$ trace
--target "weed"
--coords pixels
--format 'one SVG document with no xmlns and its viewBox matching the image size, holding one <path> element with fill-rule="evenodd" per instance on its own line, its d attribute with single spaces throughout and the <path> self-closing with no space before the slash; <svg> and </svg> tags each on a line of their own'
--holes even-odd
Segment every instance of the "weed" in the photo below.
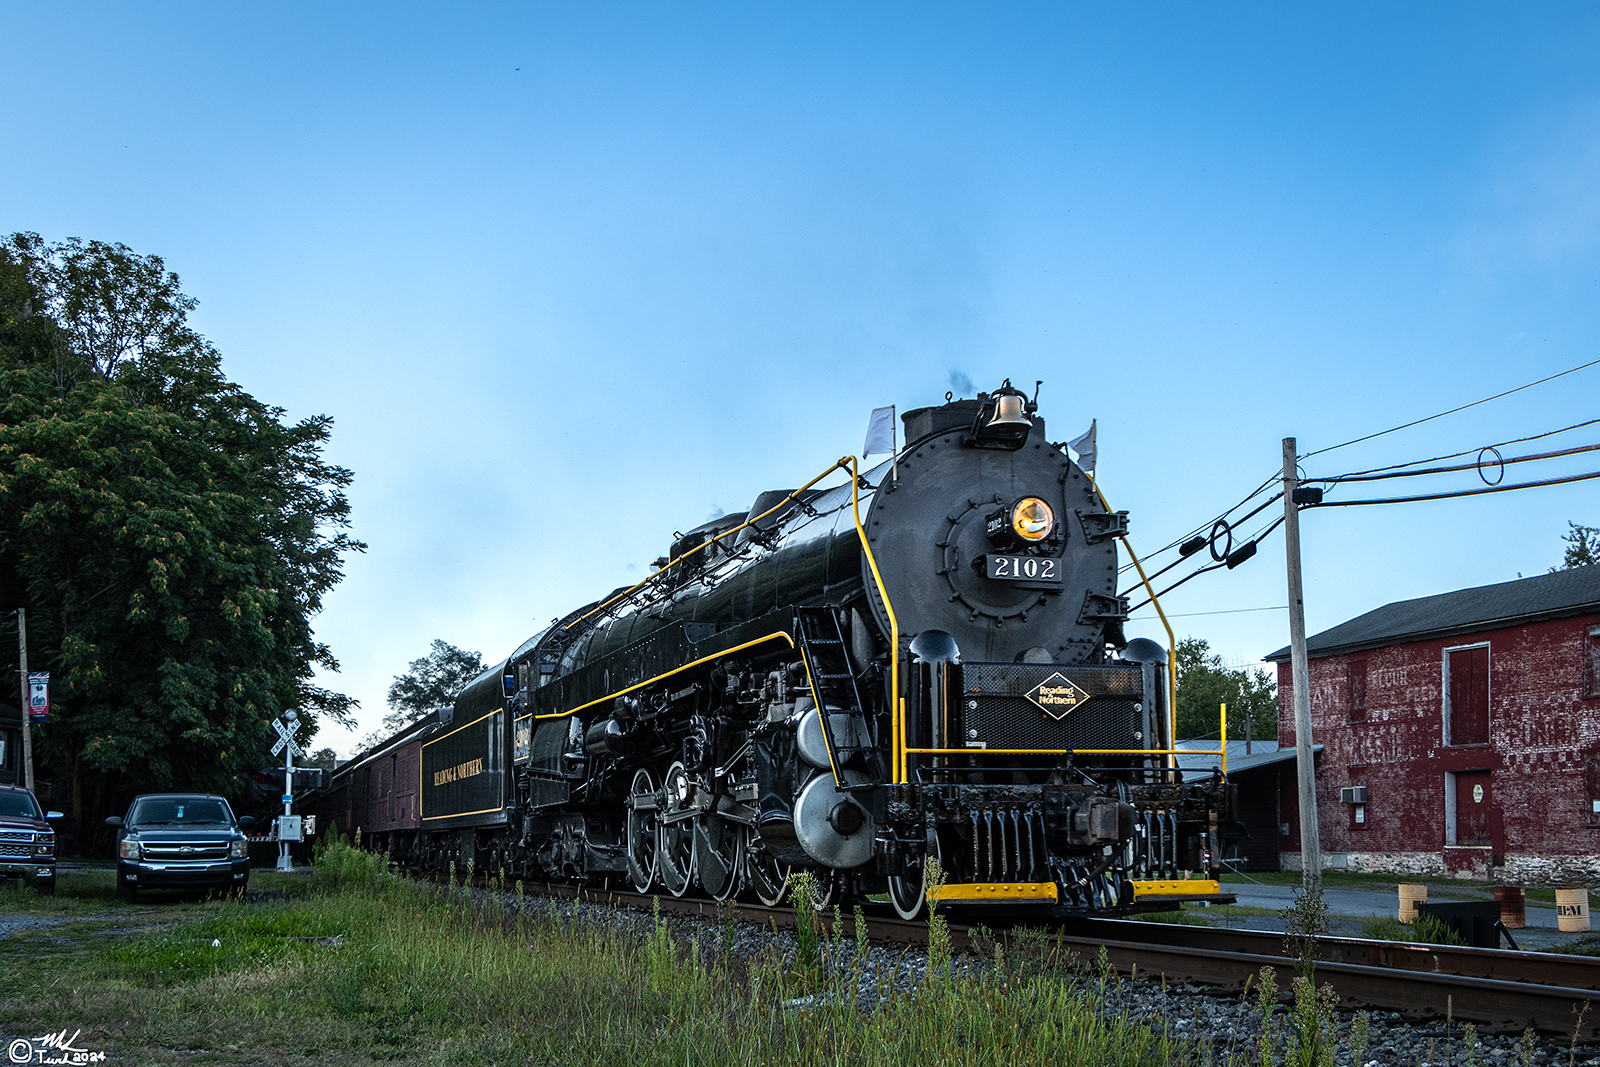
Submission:
<svg viewBox="0 0 1600 1067">
<path fill-rule="evenodd" d="M 344 838 L 340 833 L 319 837 L 314 854 L 314 881 L 319 888 L 329 892 L 348 889 L 369 890 L 386 883 L 393 877 L 389 871 L 388 857 L 364 851 Z"/>
<path fill-rule="evenodd" d="M 731 958 L 736 940 L 738 917 L 738 907 L 734 899 L 730 898 L 719 903 L 718 907 L 721 917 L 721 953 L 726 958 Z"/>
<path fill-rule="evenodd" d="M 653 898 L 652 907 L 654 920 L 646 950 L 646 968 L 649 987 L 653 993 L 661 994 L 669 988 L 672 972 L 674 968 L 674 947 L 671 935 L 661 916 L 659 896 Z"/>
<path fill-rule="evenodd" d="M 1361 929 L 1364 937 L 1374 940 L 1401 942 L 1413 940 L 1413 931 L 1406 925 L 1400 923 L 1395 915 L 1373 916 L 1361 922 Z"/>
<path fill-rule="evenodd" d="M 1370 1033 L 1370 1014 L 1366 1011 L 1358 1011 L 1353 1017 L 1347 1039 L 1352 1067 L 1360 1067 L 1364 1064 Z"/>
<path fill-rule="evenodd" d="M 1419 914 L 1412 924 L 1415 930 L 1414 940 L 1422 943 L 1461 946 L 1465 945 L 1463 938 L 1444 921 L 1431 914 Z"/>
<path fill-rule="evenodd" d="M 1012 939 L 1017 944 L 1031 949 L 1035 951 L 1041 951 L 1048 945 L 1050 938 L 1050 932 L 1043 927 L 1017 926 L 1011 932 Z"/>
<path fill-rule="evenodd" d="M 951 974 L 952 944 L 947 921 L 937 910 L 945 880 L 944 873 L 936 857 L 928 856 L 925 861 L 925 880 L 928 896 L 927 920 L 928 928 L 928 960 L 925 981 L 932 982 L 936 975 L 943 974 L 948 978 Z"/>
<path fill-rule="evenodd" d="M 795 969 L 802 985 L 808 992 L 820 977 L 820 956 L 815 903 L 816 885 L 815 876 L 808 870 L 791 876 L 788 901 L 795 911 L 797 947 L 795 961 Z"/>
<path fill-rule="evenodd" d="M 1261 969 L 1257 995 L 1260 1029 L 1257 1044 L 1257 1056 L 1259 1067 L 1275 1067 L 1275 1044 L 1272 1033 L 1272 1021 L 1277 1002 L 1276 970 L 1268 966 Z"/>
<path fill-rule="evenodd" d="M 1549 947 L 1542 950 L 1557 953 L 1591 956 L 1600 955 L 1600 940 L 1591 934 L 1568 943 Z"/>
<path fill-rule="evenodd" d="M 1363 935 L 1371 939 L 1398 942 L 1449 945 L 1465 945 L 1464 940 L 1448 924 L 1431 914 L 1419 914 L 1410 925 L 1401 924 L 1395 916 L 1374 917 L 1363 921 L 1361 927 Z"/>
<path fill-rule="evenodd" d="M 855 953 L 852 963 L 850 984 L 851 998 L 856 997 L 861 987 L 862 976 L 870 959 L 870 944 L 868 927 L 862 907 L 857 903 L 853 908 L 853 929 L 855 945 Z"/>
<path fill-rule="evenodd" d="M 1285 954 L 1297 960 L 1297 972 L 1309 980 L 1314 979 L 1318 939 L 1326 935 L 1330 927 L 1330 913 L 1323 894 L 1321 881 L 1313 876 L 1306 879 L 1303 891 L 1280 913 L 1286 922 Z"/>
</svg>

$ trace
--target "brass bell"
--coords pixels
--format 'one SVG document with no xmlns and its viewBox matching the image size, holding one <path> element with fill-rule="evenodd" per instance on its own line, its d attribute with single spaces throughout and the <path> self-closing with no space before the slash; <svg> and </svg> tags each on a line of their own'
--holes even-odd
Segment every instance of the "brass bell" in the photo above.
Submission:
<svg viewBox="0 0 1600 1067">
<path fill-rule="evenodd" d="M 985 429 L 1010 426 L 1031 427 L 1032 423 L 1024 414 L 1024 397 L 1017 394 L 1004 394 L 997 397 L 995 403 L 995 414 L 985 425 Z"/>
</svg>

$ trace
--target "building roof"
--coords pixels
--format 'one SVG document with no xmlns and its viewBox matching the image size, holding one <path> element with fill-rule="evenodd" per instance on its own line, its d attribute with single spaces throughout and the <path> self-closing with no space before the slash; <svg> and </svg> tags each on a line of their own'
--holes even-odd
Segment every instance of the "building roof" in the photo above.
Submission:
<svg viewBox="0 0 1600 1067">
<path fill-rule="evenodd" d="M 1563 570 L 1538 576 L 1388 604 L 1308 638 L 1307 651 L 1312 658 L 1402 643 L 1471 633 L 1563 617 L 1600 612 L 1600 564 Z M 1287 645 L 1263 658 L 1268 661 L 1283 662 L 1291 657 Z"/>
<path fill-rule="evenodd" d="M 1228 776 L 1296 759 L 1297 751 L 1294 745 L 1280 747 L 1276 741 L 1255 741 L 1248 743 L 1249 751 L 1247 755 L 1247 742 L 1243 740 L 1229 740 L 1226 745 Z M 1175 759 L 1182 770 L 1192 772 L 1208 772 L 1221 767 L 1221 757 L 1205 753 L 1217 750 L 1217 740 L 1179 740 L 1174 747 L 1180 749 L 1202 750 L 1191 753 L 1180 753 Z M 1314 756 L 1322 752 L 1323 745 L 1314 742 L 1312 747 Z"/>
</svg>

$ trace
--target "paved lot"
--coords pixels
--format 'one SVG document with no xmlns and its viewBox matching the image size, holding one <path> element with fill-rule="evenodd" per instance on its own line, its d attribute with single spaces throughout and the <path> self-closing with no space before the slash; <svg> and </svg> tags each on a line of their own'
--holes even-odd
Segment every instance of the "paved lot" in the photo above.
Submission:
<svg viewBox="0 0 1600 1067">
<path fill-rule="evenodd" d="M 1398 892 L 1396 887 L 1373 886 L 1369 887 L 1324 887 L 1324 896 L 1333 919 L 1333 934 L 1347 936 L 1362 936 L 1361 923 L 1374 917 L 1395 916 L 1398 911 Z M 1589 935 L 1563 933 L 1558 930 L 1556 910 L 1553 905 L 1528 902 L 1525 909 L 1525 929 L 1511 931 L 1519 947 L 1526 949 L 1544 949 L 1578 940 Z M 1237 907 L 1279 910 L 1288 906 L 1300 892 L 1298 886 L 1262 885 L 1245 882 L 1229 882 L 1223 887 L 1238 896 Z M 1429 883 L 1431 901 L 1440 903 L 1474 900 L 1493 901 L 1492 888 Z M 1275 916 L 1253 916 L 1233 921 L 1235 925 L 1257 929 L 1282 930 L 1285 922 Z"/>
</svg>

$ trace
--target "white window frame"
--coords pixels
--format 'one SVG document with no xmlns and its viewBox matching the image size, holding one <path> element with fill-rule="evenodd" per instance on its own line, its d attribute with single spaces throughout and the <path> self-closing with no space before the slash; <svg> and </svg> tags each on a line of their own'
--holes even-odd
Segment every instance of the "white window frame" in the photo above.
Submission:
<svg viewBox="0 0 1600 1067">
<path fill-rule="evenodd" d="M 1600 625 L 1592 625 L 1586 628 L 1582 650 L 1583 688 L 1581 699 L 1593 699 L 1600 698 L 1600 668 L 1594 668 L 1591 677 L 1591 646 L 1600 636 Z"/>
<path fill-rule="evenodd" d="M 1444 647 L 1441 654 L 1441 703 L 1443 747 L 1455 747 L 1451 735 L 1450 676 L 1449 665 L 1451 653 L 1479 648 L 1490 649 L 1489 640 L 1467 644 Z M 1492 671 L 1493 652 L 1489 650 L 1486 660 L 1486 710 L 1489 722 L 1489 739 L 1487 743 L 1492 745 L 1492 708 L 1493 704 Z"/>
<path fill-rule="evenodd" d="M 1444 842 L 1446 846 L 1455 846 L 1457 842 L 1456 815 L 1456 798 L 1457 792 L 1456 771 L 1445 771 L 1444 776 Z"/>
</svg>

